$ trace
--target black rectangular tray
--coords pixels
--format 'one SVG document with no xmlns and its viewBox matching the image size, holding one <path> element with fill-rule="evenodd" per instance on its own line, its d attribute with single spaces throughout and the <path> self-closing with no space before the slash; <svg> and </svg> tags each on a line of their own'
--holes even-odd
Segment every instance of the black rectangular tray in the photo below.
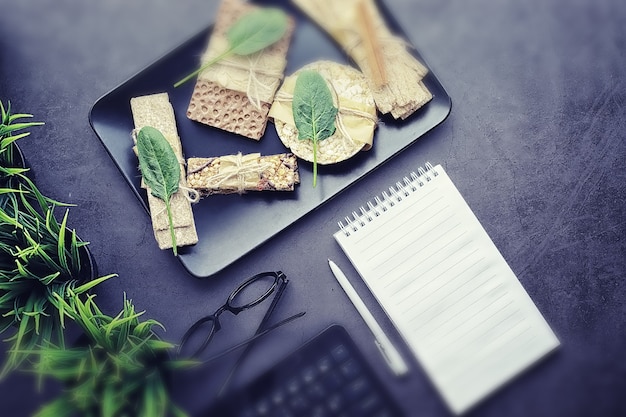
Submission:
<svg viewBox="0 0 626 417">
<path fill-rule="evenodd" d="M 424 81 L 434 97 L 431 101 L 406 120 L 398 121 L 383 115 L 375 133 L 373 148 L 341 163 L 318 167 L 317 188 L 312 188 L 312 164 L 305 161 L 299 161 L 301 181 L 295 192 L 251 193 L 240 195 L 211 196 L 194 205 L 193 209 L 199 240 L 196 245 L 182 248 L 179 252 L 179 259 L 187 270 L 196 277 L 208 277 L 218 272 L 289 226 L 410 145 L 421 136 L 445 120 L 451 110 L 451 100 L 431 70 Z M 198 66 L 199 58 L 206 47 L 212 27 L 211 25 L 180 46 L 97 100 L 89 114 L 91 126 L 145 209 L 148 210 L 146 192 L 140 188 L 140 176 L 136 157 L 132 151 L 130 134 L 133 128 L 130 98 L 167 91 L 174 110 L 185 157 L 205 157 L 258 152 L 265 155 L 287 152 L 270 121 L 262 140 L 256 141 L 189 120 L 185 115 L 195 80 L 173 89 L 173 84 Z M 280 6 L 296 20 L 296 27 L 287 57 L 288 62 L 285 74 L 289 75 L 308 63 L 322 59 L 353 65 L 349 59 L 329 36 L 289 2 L 275 0 L 258 2 L 256 4 Z M 398 36 L 407 37 L 383 3 L 379 2 L 379 6 L 389 25 Z M 416 56 L 427 65 L 417 51 L 413 50 Z"/>
</svg>

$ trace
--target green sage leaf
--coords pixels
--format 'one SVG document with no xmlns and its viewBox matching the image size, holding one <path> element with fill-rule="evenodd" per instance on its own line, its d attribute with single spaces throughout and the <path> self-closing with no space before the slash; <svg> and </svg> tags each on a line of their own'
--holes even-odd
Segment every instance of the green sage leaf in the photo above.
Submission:
<svg viewBox="0 0 626 417">
<path fill-rule="evenodd" d="M 298 131 L 298 138 L 301 140 L 311 140 L 313 143 L 313 186 L 316 186 L 317 170 L 317 149 L 318 141 L 326 139 L 334 134 L 336 129 L 335 120 L 338 110 L 334 105 L 332 95 L 324 79 L 318 72 L 310 70 L 304 70 L 298 76 L 293 95 L 292 109 L 295 125 Z"/>
<path fill-rule="evenodd" d="M 180 167 L 178 159 L 171 146 L 167 140 L 160 131 L 150 126 L 146 126 L 141 129 L 137 135 L 137 148 L 140 168 L 144 180 L 146 184 L 150 189 L 152 195 L 164 201 L 166 206 L 173 250 L 175 255 L 177 254 L 177 248 L 170 203 L 170 199 L 173 194 L 178 191 L 180 178 Z"/>
<path fill-rule="evenodd" d="M 141 172 L 145 182 L 150 187 L 152 195 L 165 201 L 178 190 L 180 178 L 180 167 L 178 159 L 169 143 L 160 131 L 150 126 L 146 126 L 140 130 L 137 136 L 137 148 Z"/>
</svg>

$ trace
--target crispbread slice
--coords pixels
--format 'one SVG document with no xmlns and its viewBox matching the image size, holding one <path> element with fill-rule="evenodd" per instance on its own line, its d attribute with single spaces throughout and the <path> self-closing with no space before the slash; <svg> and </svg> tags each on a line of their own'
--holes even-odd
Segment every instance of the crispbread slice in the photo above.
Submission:
<svg viewBox="0 0 626 417">
<path fill-rule="evenodd" d="M 139 130 L 146 126 L 151 126 L 159 130 L 169 142 L 180 161 L 184 161 L 180 139 L 178 135 L 174 113 L 167 92 L 131 98 L 130 103 L 135 129 Z M 182 246 L 192 245 L 198 242 L 198 238 L 190 202 L 187 196 L 184 166 L 181 162 L 181 177 L 178 191 L 172 195 L 170 202 L 177 245 Z M 155 238 L 160 249 L 172 248 L 172 243 L 165 203 L 160 199 L 153 196 L 149 188 L 142 182 L 142 187 L 147 189 L 148 202 Z"/>
<path fill-rule="evenodd" d="M 198 78 L 187 111 L 187 117 L 192 120 L 259 141 L 265 132 L 270 104 L 262 101 L 260 110 L 252 104 L 245 93 L 225 88 L 216 82 Z"/>
<path fill-rule="evenodd" d="M 223 59 L 206 69 L 198 76 L 187 111 L 187 117 L 192 120 L 256 140 L 262 137 L 266 129 L 268 113 L 275 93 L 283 77 L 283 72 L 286 65 L 286 55 L 294 28 L 293 19 L 289 18 L 289 26 L 283 38 L 258 53 L 246 57 L 236 55 Z M 259 7 L 237 0 L 224 0 L 218 11 L 214 28 L 210 36 L 207 49 L 202 58 L 202 64 L 227 49 L 228 45 L 226 34 L 229 29 L 241 16 Z"/>
<path fill-rule="evenodd" d="M 344 0 L 340 2 L 333 0 L 292 0 L 296 5 L 338 42 L 368 78 L 372 89 L 378 110 L 383 114 L 390 113 L 395 119 L 405 119 L 432 99 L 432 94 L 422 81 L 428 72 L 428 68 L 407 50 L 407 43 L 392 33 L 374 0 Z M 359 7 L 363 7 L 371 20 L 374 40 L 380 47 L 379 51 L 387 82 L 383 85 L 377 85 L 375 69 L 368 53 L 367 37 L 359 29 Z"/>
</svg>

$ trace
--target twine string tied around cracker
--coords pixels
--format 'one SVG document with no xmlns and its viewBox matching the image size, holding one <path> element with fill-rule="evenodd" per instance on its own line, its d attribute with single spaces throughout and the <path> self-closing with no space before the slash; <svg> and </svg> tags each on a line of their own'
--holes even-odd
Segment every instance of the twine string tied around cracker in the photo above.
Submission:
<svg viewBox="0 0 626 417">
<path fill-rule="evenodd" d="M 381 48 L 384 53 L 383 56 L 387 58 L 393 58 L 405 53 L 407 49 L 414 49 L 413 45 L 404 39 L 395 35 L 387 34 L 376 38 L 381 45 Z M 353 42 L 345 45 L 344 50 L 350 55 L 352 55 L 353 51 L 364 43 L 364 39 L 359 36 L 355 36 Z M 355 32 L 357 30 L 350 30 Z"/>
<path fill-rule="evenodd" d="M 185 185 L 183 185 L 182 179 L 179 183 L 179 190 L 183 192 L 184 197 L 191 203 L 196 203 L 200 201 L 200 193 L 196 190 Z M 135 152 L 137 152 L 136 147 L 137 139 L 137 135 L 140 129 L 135 128 L 131 131 L 131 135 L 132 139 L 135 144 Z M 176 155 L 177 160 L 180 166 L 184 169 L 186 165 L 186 162 L 182 156 Z M 183 178 L 181 175 L 181 179 Z"/>
<path fill-rule="evenodd" d="M 196 203 L 200 201 L 200 193 L 196 190 L 192 188 L 179 184 L 179 188 L 178 192 L 182 192 L 182 195 L 192 204 Z M 168 207 L 164 206 L 160 210 L 156 212 L 157 216 L 162 214 L 166 212 L 167 208 Z"/>
<path fill-rule="evenodd" d="M 258 109 L 256 110 L 262 110 L 262 101 L 259 96 L 260 90 L 265 90 L 269 94 L 277 88 L 279 82 L 283 77 L 283 72 L 276 69 L 268 69 L 260 64 L 261 53 L 256 53 L 251 55 L 245 56 L 247 62 L 244 63 L 240 60 L 229 57 L 223 59 L 219 61 L 219 65 L 245 71 L 248 73 L 245 92 L 250 103 Z M 257 75 L 261 75 L 273 78 L 272 84 L 264 84 Z M 222 74 L 229 78 L 232 82 L 234 79 L 226 68 L 217 70 Z M 228 88 L 228 84 L 223 86 Z"/>
<path fill-rule="evenodd" d="M 234 182 L 237 194 L 245 194 L 247 184 L 246 177 L 252 175 L 261 176 L 262 172 L 271 167 L 271 163 L 265 162 L 260 162 L 259 158 L 245 160 L 241 152 L 236 154 L 227 159 L 235 165 L 224 166 L 220 166 L 219 173 L 212 176 L 207 182 L 208 188 L 220 189 L 224 184 L 232 185 L 229 183 Z M 221 158 L 226 161 L 226 156 Z M 253 182 L 257 184 L 258 180 Z"/>
<path fill-rule="evenodd" d="M 350 134 L 343 121 L 343 116 L 353 116 L 363 118 L 370 121 L 375 124 L 378 122 L 378 118 L 369 113 L 358 109 L 346 107 L 341 107 L 339 104 L 339 96 L 333 84 L 327 81 L 327 85 L 329 85 L 329 89 L 333 98 L 333 103 L 338 109 L 335 119 L 335 125 L 337 130 L 346 138 L 355 143 L 355 141 Z M 275 96 L 275 100 L 286 103 L 293 102 L 294 95 L 280 90 Z"/>
</svg>

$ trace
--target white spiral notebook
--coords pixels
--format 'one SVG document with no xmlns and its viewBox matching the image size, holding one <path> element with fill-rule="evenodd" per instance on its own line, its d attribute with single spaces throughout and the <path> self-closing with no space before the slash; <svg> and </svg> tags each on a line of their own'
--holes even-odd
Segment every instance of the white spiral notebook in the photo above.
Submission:
<svg viewBox="0 0 626 417">
<path fill-rule="evenodd" d="M 340 228 L 334 237 L 386 312 L 449 407 L 456 414 L 463 413 L 558 346 L 559 341 L 441 165 L 427 164 L 359 209 L 339 224 Z"/>
</svg>

